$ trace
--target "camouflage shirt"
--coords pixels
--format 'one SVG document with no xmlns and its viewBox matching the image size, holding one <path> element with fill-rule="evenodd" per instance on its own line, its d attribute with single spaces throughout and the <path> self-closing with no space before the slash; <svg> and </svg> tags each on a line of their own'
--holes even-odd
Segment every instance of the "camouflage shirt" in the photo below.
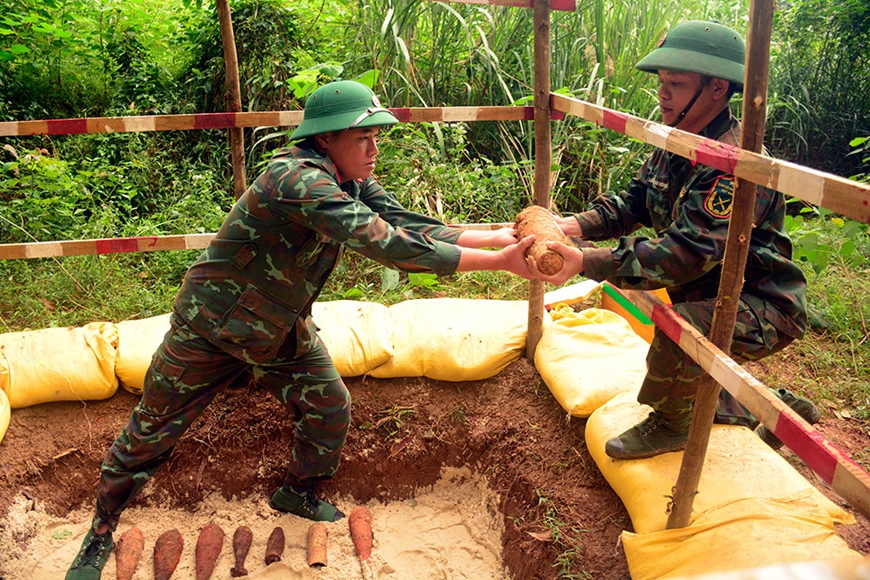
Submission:
<svg viewBox="0 0 870 580">
<path fill-rule="evenodd" d="M 372 177 L 361 181 L 342 181 L 331 159 L 307 148 L 293 147 L 280 150 L 259 177 L 237 201 L 211 243 L 187 273 L 174 305 L 177 313 L 198 333 L 228 352 L 256 364 L 274 362 L 287 338 L 295 334 L 298 342 L 311 336 L 310 308 L 338 262 L 346 247 L 389 267 L 410 272 L 433 272 L 441 276 L 455 272 L 461 252 L 454 244 L 461 231 L 428 217 L 407 210 Z M 281 359 L 293 355 L 284 349 Z"/>
<path fill-rule="evenodd" d="M 584 275 L 595 280 L 607 280 L 619 287 L 633 289 L 667 288 L 674 301 L 712 300 L 717 297 L 735 183 L 734 176 L 657 148 L 624 192 L 600 197 L 593 202 L 592 209 L 576 215 L 585 240 L 619 239 L 616 248 L 584 248 Z M 779 330 L 793 337 L 802 337 L 806 328 L 806 280 L 800 268 L 791 260 L 792 245 L 784 230 L 785 200 L 781 193 L 758 186 L 756 208 L 742 293 L 764 302 L 767 316 Z M 700 132 L 701 136 L 735 146 L 739 144 L 739 123 L 727 108 Z M 631 234 L 642 227 L 652 227 L 658 237 L 650 238 Z"/>
</svg>

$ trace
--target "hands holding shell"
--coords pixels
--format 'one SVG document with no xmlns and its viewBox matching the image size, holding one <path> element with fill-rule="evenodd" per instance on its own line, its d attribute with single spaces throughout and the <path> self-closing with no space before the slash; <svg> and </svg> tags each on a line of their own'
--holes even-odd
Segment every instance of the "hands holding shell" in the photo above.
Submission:
<svg viewBox="0 0 870 580">
<path fill-rule="evenodd" d="M 532 205 L 521 211 L 517 216 L 515 222 L 517 237 L 520 241 L 530 236 L 534 236 L 534 241 L 526 250 L 526 260 L 535 278 L 558 286 L 584 270 L 583 254 L 565 233 L 561 226 L 570 222 L 542 206 Z"/>
</svg>

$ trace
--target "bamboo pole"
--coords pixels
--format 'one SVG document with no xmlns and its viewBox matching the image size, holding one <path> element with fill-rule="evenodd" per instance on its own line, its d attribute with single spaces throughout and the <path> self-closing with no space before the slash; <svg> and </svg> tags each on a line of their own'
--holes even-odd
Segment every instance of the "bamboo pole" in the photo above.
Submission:
<svg viewBox="0 0 870 580">
<path fill-rule="evenodd" d="M 230 112 L 238 113 L 242 111 L 242 107 L 238 63 L 230 9 L 228 0 L 216 0 L 219 17 L 226 71 L 227 107 Z M 229 128 L 233 171 L 234 193 L 236 199 L 240 198 L 246 188 L 244 141 L 243 128 Z"/>
<path fill-rule="evenodd" d="M 534 203 L 549 209 L 551 151 L 550 101 L 550 0 L 534 0 L 534 115 L 535 149 Z M 526 353 L 528 359 L 534 361 L 535 351 L 542 334 L 544 307 L 544 282 L 532 279 L 529 283 L 529 304 Z"/>
<path fill-rule="evenodd" d="M 719 288 L 710 335 L 711 342 L 723 352 L 729 355 L 752 232 L 756 202 L 756 184 L 737 178 L 736 183 Z M 759 153 L 763 144 L 769 61 L 769 47 L 774 5 L 772 0 L 751 0 L 744 88 L 746 105 L 742 117 L 741 148 Z M 674 491 L 672 509 L 667 522 L 667 529 L 689 526 L 694 497 L 697 492 L 716 410 L 720 386 L 710 374 L 705 374 L 699 382 L 687 443 Z"/>
</svg>

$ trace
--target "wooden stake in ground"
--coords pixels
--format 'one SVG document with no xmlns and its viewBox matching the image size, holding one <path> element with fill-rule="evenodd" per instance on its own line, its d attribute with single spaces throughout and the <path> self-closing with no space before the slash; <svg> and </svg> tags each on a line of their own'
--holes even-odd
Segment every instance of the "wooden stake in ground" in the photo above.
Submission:
<svg viewBox="0 0 870 580">
<path fill-rule="evenodd" d="M 126 531 L 119 539 L 115 547 L 116 563 L 116 574 L 117 580 L 131 580 L 140 560 L 144 547 L 144 538 L 143 534 L 139 528 L 135 527 Z"/>
<path fill-rule="evenodd" d="M 530 235 L 535 235 L 535 241 L 526 251 L 526 255 L 534 258 L 540 271 L 547 275 L 553 275 L 559 272 L 563 266 L 563 258 L 559 253 L 547 248 L 547 241 L 557 241 L 569 245 L 574 245 L 563 233 L 556 222 L 556 215 L 545 207 L 533 205 L 522 210 L 517 216 L 515 222 L 517 237 L 521 240 Z"/>
<path fill-rule="evenodd" d="M 308 532 L 308 563 L 309 567 L 321 568 L 327 566 L 327 543 L 328 533 L 325 524 L 318 522 L 310 526 Z"/>
<path fill-rule="evenodd" d="M 233 548 L 235 561 L 235 565 L 231 568 L 230 573 L 232 577 L 239 577 L 246 576 L 248 572 L 244 565 L 248 553 L 253 539 L 253 534 L 250 528 L 246 526 L 239 526 L 234 533 L 233 540 Z"/>
<path fill-rule="evenodd" d="M 372 525 L 373 517 L 370 511 L 365 506 L 357 506 L 351 512 L 348 519 L 351 537 L 357 552 L 361 560 L 364 579 L 370 579 L 374 577 L 369 561 L 373 545 L 373 536 Z"/>
<path fill-rule="evenodd" d="M 268 538 L 265 556 L 265 563 L 268 565 L 275 562 L 281 561 L 283 554 L 285 543 L 285 537 L 283 529 L 280 527 L 275 527 Z"/>
<path fill-rule="evenodd" d="M 199 535 L 195 550 L 196 574 L 196 580 L 209 580 L 214 570 L 217 559 L 222 549 L 225 534 L 221 528 L 213 522 L 212 522 L 203 527 Z"/>
<path fill-rule="evenodd" d="M 160 535 L 155 543 L 153 563 L 155 580 L 169 580 L 176 568 L 180 560 L 184 545 L 184 541 L 180 532 L 176 529 L 172 529 Z"/>
</svg>

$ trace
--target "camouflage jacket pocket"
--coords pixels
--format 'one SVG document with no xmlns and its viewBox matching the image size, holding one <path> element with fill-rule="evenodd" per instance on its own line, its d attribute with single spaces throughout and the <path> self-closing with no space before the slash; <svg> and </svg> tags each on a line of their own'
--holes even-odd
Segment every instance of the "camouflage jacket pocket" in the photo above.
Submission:
<svg viewBox="0 0 870 580">
<path fill-rule="evenodd" d="M 276 301 L 255 287 L 249 285 L 241 294 L 237 303 L 229 312 L 220 326 L 216 328 L 215 334 L 221 348 L 241 359 L 252 364 L 262 364 L 270 362 L 280 350 L 288 336 L 294 329 L 298 315 L 297 311 Z"/>
</svg>

